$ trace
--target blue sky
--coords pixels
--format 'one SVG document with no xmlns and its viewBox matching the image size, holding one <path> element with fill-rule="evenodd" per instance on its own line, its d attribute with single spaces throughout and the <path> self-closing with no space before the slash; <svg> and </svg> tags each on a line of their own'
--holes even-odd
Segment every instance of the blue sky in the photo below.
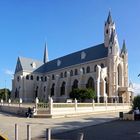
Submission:
<svg viewBox="0 0 140 140">
<path fill-rule="evenodd" d="M 64 55 L 89 47 L 103 42 L 104 38 L 104 23 L 107 17 L 109 10 L 111 10 L 112 16 L 116 24 L 116 28 L 118 36 L 120 48 L 124 39 L 126 40 L 126 45 L 128 50 L 129 56 L 129 71 L 130 79 L 134 84 L 137 89 L 139 89 L 140 78 L 137 76 L 140 72 L 140 15 L 140 0 L 131 1 L 133 0 L 11 0 L 0 0 L 0 49 L 1 47 L 0 56 L 0 88 L 7 87 L 11 89 L 11 83 L 12 75 L 14 72 L 17 59 L 18 56 L 21 56 L 43 60 L 43 55 L 45 40 L 48 44 L 49 58 L 51 60 Z"/>
</svg>

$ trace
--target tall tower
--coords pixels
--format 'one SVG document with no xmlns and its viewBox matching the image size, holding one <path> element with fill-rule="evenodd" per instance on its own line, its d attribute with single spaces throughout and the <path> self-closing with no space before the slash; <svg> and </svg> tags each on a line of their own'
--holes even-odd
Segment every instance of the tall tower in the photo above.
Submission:
<svg viewBox="0 0 140 140">
<path fill-rule="evenodd" d="M 123 43 L 120 55 L 123 61 L 123 71 L 124 69 L 123 74 L 124 80 L 123 78 L 124 82 L 124 87 L 128 87 L 128 52 L 127 52 L 125 40 L 124 39 Z"/>
<path fill-rule="evenodd" d="M 109 47 L 109 43 L 111 36 L 113 30 L 115 30 L 115 24 L 112 19 L 110 10 L 108 16 L 106 23 L 105 21 L 104 34 L 104 41 L 105 47 Z"/>
<path fill-rule="evenodd" d="M 117 69 L 119 54 L 119 45 L 116 31 L 115 27 L 115 23 L 113 21 L 111 16 L 111 12 L 109 11 L 108 17 L 106 23 L 105 21 L 104 34 L 104 43 L 105 47 L 108 47 L 108 75 L 109 91 L 108 96 L 117 96 L 118 94 L 118 86 L 117 77 L 116 79 L 117 75 Z M 110 100 L 112 103 L 111 99 Z"/>
<path fill-rule="evenodd" d="M 46 42 L 45 41 L 45 46 L 44 53 L 43 62 L 46 63 L 49 61 L 48 55 L 48 51 Z"/>
</svg>

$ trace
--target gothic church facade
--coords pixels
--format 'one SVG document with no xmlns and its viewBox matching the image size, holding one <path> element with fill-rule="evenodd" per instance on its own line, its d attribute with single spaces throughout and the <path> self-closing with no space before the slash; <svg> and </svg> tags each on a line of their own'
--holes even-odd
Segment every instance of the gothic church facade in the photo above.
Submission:
<svg viewBox="0 0 140 140">
<path fill-rule="evenodd" d="M 123 41 L 122 49 L 120 49 L 117 36 L 115 25 L 114 21 L 112 19 L 110 11 L 104 26 L 104 42 L 100 44 L 65 56 L 49 61 L 48 56 L 47 46 L 45 44 L 44 58 L 43 62 L 36 60 L 28 58 L 20 57 L 18 58 L 14 76 L 12 83 L 12 93 L 13 98 L 21 98 L 27 102 L 33 101 L 37 96 L 40 100 L 47 101 L 50 96 L 52 97 L 54 101 L 61 102 L 65 102 L 69 97 L 69 93 L 75 88 L 91 88 L 95 90 L 97 97 L 97 102 L 105 102 L 106 99 L 109 102 L 114 102 L 114 100 L 118 102 L 130 102 L 131 95 L 131 91 L 129 90 L 128 77 L 128 53 L 126 48 L 125 41 Z"/>
</svg>

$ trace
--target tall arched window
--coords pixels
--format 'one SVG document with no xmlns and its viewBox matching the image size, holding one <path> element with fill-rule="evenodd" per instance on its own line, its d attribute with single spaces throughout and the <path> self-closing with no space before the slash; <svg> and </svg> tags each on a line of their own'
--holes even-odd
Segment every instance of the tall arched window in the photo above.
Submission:
<svg viewBox="0 0 140 140">
<path fill-rule="evenodd" d="M 47 81 L 47 77 L 45 75 L 45 81 Z"/>
<path fill-rule="evenodd" d="M 66 83 L 64 81 L 61 86 L 61 90 L 60 94 L 63 95 L 65 95 L 65 87 Z"/>
<path fill-rule="evenodd" d="M 61 72 L 60 77 L 63 78 L 63 72 Z"/>
<path fill-rule="evenodd" d="M 90 77 L 87 82 L 86 87 L 89 88 L 95 89 L 94 80 L 92 77 Z"/>
<path fill-rule="evenodd" d="M 95 65 L 94 68 L 94 72 L 96 72 L 97 65 Z"/>
<path fill-rule="evenodd" d="M 26 75 L 26 79 L 29 80 L 29 75 Z"/>
<path fill-rule="evenodd" d="M 73 76 L 73 70 L 70 71 L 70 76 Z"/>
<path fill-rule="evenodd" d="M 75 75 L 78 75 L 78 71 L 79 70 L 75 69 Z"/>
<path fill-rule="evenodd" d="M 33 75 L 31 75 L 30 79 L 33 80 Z"/>
<path fill-rule="evenodd" d="M 64 77 L 67 77 L 67 72 L 65 70 Z"/>
<path fill-rule="evenodd" d="M 85 74 L 85 68 L 84 67 L 82 68 L 83 74 Z"/>
<path fill-rule="evenodd" d="M 55 80 L 55 77 L 53 73 L 52 78 L 52 80 Z"/>
<path fill-rule="evenodd" d="M 101 64 L 101 68 L 104 68 L 104 64 L 102 62 Z"/>
<path fill-rule="evenodd" d="M 37 76 L 36 80 L 39 81 L 39 76 Z"/>
<path fill-rule="evenodd" d="M 78 81 L 79 80 L 75 79 L 72 86 L 72 90 L 76 89 L 77 87 L 78 89 Z"/>
<path fill-rule="evenodd" d="M 54 92 L 55 84 L 53 82 L 51 89 L 51 96 L 54 96 Z"/>
<path fill-rule="evenodd" d="M 90 73 L 90 67 L 88 66 L 86 70 L 86 73 Z"/>
</svg>

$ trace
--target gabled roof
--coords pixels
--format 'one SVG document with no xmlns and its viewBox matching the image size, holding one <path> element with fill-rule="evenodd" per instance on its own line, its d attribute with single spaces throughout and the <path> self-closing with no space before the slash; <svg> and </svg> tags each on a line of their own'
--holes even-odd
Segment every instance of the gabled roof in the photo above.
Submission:
<svg viewBox="0 0 140 140">
<path fill-rule="evenodd" d="M 33 59 L 29 58 L 22 57 L 18 57 L 16 68 L 15 73 L 22 71 L 28 71 L 32 72 L 36 69 L 40 67 L 42 64 L 43 66 L 43 62 Z"/>
<path fill-rule="evenodd" d="M 105 47 L 103 42 L 103 44 L 101 44 L 85 49 L 82 50 L 68 55 L 64 56 L 48 62 L 43 65 L 34 71 L 37 72 L 43 73 L 48 72 L 59 69 L 74 65 L 75 65 L 87 62 L 93 60 L 99 59 L 107 57 L 108 53 L 108 48 Z"/>
</svg>

